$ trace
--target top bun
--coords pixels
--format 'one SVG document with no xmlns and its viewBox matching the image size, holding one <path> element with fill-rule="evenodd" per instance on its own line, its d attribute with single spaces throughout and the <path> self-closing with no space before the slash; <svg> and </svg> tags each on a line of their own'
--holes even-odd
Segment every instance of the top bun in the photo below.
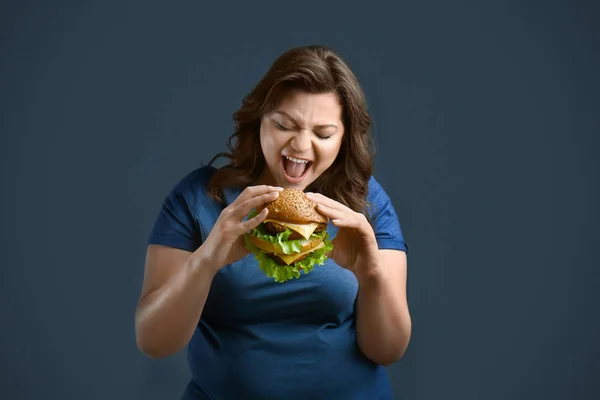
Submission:
<svg viewBox="0 0 600 400">
<path fill-rule="evenodd" d="M 316 203 L 308 199 L 305 195 L 303 191 L 296 189 L 289 189 L 287 188 L 280 192 L 278 198 L 272 202 L 269 203 L 265 206 L 269 211 L 267 218 L 290 223 L 327 223 L 329 219 L 316 211 Z M 262 211 L 265 207 L 262 207 L 258 212 Z"/>
</svg>

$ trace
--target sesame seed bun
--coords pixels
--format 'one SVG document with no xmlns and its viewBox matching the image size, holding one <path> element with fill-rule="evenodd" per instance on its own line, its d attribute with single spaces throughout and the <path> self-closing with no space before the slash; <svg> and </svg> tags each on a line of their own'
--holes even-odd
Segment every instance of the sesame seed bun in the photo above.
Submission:
<svg viewBox="0 0 600 400">
<path fill-rule="evenodd" d="M 270 219 L 299 224 L 306 223 L 328 223 L 328 218 L 316 211 L 316 203 L 308 199 L 302 191 L 297 189 L 285 189 L 279 193 L 278 198 L 272 202 L 268 203 L 266 207 L 269 211 L 268 218 Z M 262 211 L 263 207 L 256 212 Z"/>
</svg>

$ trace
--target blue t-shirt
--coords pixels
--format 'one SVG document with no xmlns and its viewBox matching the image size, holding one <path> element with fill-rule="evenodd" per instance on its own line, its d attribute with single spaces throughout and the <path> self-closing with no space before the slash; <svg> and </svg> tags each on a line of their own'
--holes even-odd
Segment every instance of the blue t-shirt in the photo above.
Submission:
<svg viewBox="0 0 600 400">
<path fill-rule="evenodd" d="M 372 362 L 360 353 L 355 338 L 355 302 L 358 290 L 357 281 L 352 273 L 340 267 L 330 259 L 307 274 L 285 283 L 276 283 L 259 269 L 255 257 L 251 254 L 221 269 L 214 278 L 200 321 L 188 346 L 188 360 L 193 379 L 186 391 L 185 399 L 239 400 L 306 399 L 380 400 L 393 398 L 385 368 Z M 194 252 L 210 233 L 224 206 L 213 201 L 207 194 L 206 185 L 215 167 L 205 166 L 195 170 L 183 178 L 166 197 L 149 238 L 149 244 L 159 244 Z M 388 196 L 378 182 L 370 177 L 368 200 L 376 207 L 371 212 L 379 248 L 408 251 L 398 219 Z M 241 189 L 226 189 L 224 195 L 227 206 L 241 193 Z M 338 229 L 330 223 L 327 230 L 333 239 Z"/>
</svg>

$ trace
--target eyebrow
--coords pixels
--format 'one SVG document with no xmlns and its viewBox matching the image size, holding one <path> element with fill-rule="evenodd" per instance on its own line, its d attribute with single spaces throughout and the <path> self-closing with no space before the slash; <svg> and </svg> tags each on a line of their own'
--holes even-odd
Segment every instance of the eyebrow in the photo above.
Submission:
<svg viewBox="0 0 600 400">
<path fill-rule="evenodd" d="M 297 125 L 298 125 L 298 123 L 295 118 L 294 118 L 288 113 L 282 110 L 276 110 L 272 113 L 276 114 L 280 114 L 286 117 L 292 121 Z M 321 124 L 314 127 L 317 128 L 333 128 L 337 129 L 338 127 L 337 125 L 333 124 Z"/>
</svg>

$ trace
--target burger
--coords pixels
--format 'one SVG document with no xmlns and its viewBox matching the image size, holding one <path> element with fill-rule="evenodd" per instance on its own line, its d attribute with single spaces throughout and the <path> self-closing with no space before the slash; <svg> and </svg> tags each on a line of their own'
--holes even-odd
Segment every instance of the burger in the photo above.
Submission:
<svg viewBox="0 0 600 400">
<path fill-rule="evenodd" d="M 301 190 L 293 189 L 283 189 L 277 199 L 251 212 L 248 218 L 252 218 L 259 213 L 266 207 L 268 211 L 267 219 L 245 235 L 245 246 L 256 258 L 262 271 L 277 282 L 283 282 L 296 278 L 300 278 L 300 272 L 307 274 L 317 265 L 323 265 L 327 258 L 327 254 L 334 248 L 326 230 L 329 219 L 316 210 L 316 203 L 308 199 Z"/>
</svg>

